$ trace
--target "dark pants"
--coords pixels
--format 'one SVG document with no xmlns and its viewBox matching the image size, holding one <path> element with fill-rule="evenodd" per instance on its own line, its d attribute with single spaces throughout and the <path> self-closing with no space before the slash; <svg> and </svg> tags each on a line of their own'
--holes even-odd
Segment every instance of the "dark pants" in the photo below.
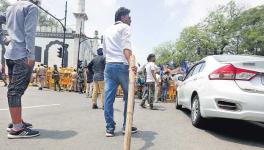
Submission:
<svg viewBox="0 0 264 150">
<path fill-rule="evenodd" d="M 167 84 L 162 86 L 162 91 L 161 100 L 164 102 L 168 101 L 167 100 L 168 86 Z"/>
<path fill-rule="evenodd" d="M 146 100 L 148 100 L 148 102 L 152 108 L 155 96 L 155 82 L 148 82 L 150 83 L 146 83 L 146 92 L 142 100 L 141 106 L 142 105 L 144 105 Z"/>
<path fill-rule="evenodd" d="M 33 69 L 27 65 L 27 59 L 25 58 L 17 60 L 11 60 L 7 59 L 6 62 L 6 63 L 8 67 L 9 83 L 7 95 L 8 99 L 9 107 L 21 107 L 21 98 L 28 86 L 30 82 L 31 76 Z"/>
<path fill-rule="evenodd" d="M 60 80 L 54 80 L 54 88 L 55 92 L 57 89 L 57 85 L 59 87 L 59 91 L 61 91 L 61 87 L 59 81 Z"/>
<path fill-rule="evenodd" d="M 80 93 L 83 93 L 84 89 L 84 82 L 78 82 L 78 89 Z"/>
</svg>

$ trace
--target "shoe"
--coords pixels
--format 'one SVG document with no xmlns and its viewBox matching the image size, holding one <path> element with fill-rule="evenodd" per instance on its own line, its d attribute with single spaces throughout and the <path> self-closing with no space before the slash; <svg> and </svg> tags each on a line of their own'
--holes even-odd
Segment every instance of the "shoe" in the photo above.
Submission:
<svg viewBox="0 0 264 150">
<path fill-rule="evenodd" d="M 143 108 L 146 108 L 146 106 L 142 103 L 139 105 Z"/>
<path fill-rule="evenodd" d="M 32 124 L 24 122 L 22 122 L 25 128 L 31 128 L 34 126 Z M 6 128 L 7 132 L 10 132 L 12 130 L 13 126 L 13 124 L 11 123 L 9 123 L 7 129 Z"/>
<path fill-rule="evenodd" d="M 153 108 L 153 104 L 150 104 L 150 109 L 153 110 L 154 106 Z"/>
<path fill-rule="evenodd" d="M 98 106 L 95 104 L 93 104 L 92 109 L 98 109 Z"/>
<path fill-rule="evenodd" d="M 41 86 L 39 89 L 40 90 L 42 90 Z"/>
<path fill-rule="evenodd" d="M 104 106 L 103 105 L 102 110 L 104 110 Z"/>
<path fill-rule="evenodd" d="M 114 137 L 115 135 L 113 131 L 106 131 L 106 137 Z"/>
<path fill-rule="evenodd" d="M 137 133 L 137 128 L 136 127 L 132 127 L 131 132 L 132 134 Z M 125 134 L 125 128 L 123 128 L 122 131 L 123 134 Z"/>
<path fill-rule="evenodd" d="M 39 131 L 32 130 L 28 128 L 25 128 L 19 131 L 15 131 L 11 130 L 8 134 L 8 139 L 13 139 L 24 138 L 28 138 L 35 137 L 40 135 L 39 132 Z"/>
</svg>

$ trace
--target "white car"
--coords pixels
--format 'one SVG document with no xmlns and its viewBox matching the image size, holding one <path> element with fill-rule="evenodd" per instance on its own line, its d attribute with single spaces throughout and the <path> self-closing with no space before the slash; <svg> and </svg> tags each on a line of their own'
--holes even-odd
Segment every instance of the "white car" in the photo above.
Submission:
<svg viewBox="0 0 264 150">
<path fill-rule="evenodd" d="M 178 86 L 175 105 L 177 110 L 183 106 L 191 111 L 191 120 L 193 125 L 197 127 L 202 127 L 206 118 L 226 118 L 264 122 L 264 57 L 256 56 L 226 55 L 217 55 L 213 56 L 209 56 L 203 59 L 192 67 L 182 83 Z"/>
</svg>

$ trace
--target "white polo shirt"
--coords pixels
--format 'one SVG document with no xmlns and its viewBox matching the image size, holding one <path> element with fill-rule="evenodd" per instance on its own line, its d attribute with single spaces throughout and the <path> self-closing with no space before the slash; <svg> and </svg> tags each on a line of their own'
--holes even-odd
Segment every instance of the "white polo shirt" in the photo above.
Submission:
<svg viewBox="0 0 264 150">
<path fill-rule="evenodd" d="M 153 76 L 152 71 L 156 71 L 156 66 L 154 62 L 148 62 L 145 68 L 146 68 L 146 82 L 155 82 L 155 80 Z"/>
<path fill-rule="evenodd" d="M 106 57 L 106 63 L 117 62 L 128 64 L 128 63 L 123 52 L 124 49 L 127 49 L 132 50 L 131 43 L 131 27 L 128 25 L 120 21 L 117 22 L 109 28 L 106 31 L 104 35 L 103 46 L 104 53 Z"/>
</svg>

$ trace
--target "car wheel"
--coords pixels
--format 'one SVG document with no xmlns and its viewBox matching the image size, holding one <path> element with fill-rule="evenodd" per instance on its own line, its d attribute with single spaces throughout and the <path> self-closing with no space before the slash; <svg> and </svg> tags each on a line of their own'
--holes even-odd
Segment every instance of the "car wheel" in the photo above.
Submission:
<svg viewBox="0 0 264 150">
<path fill-rule="evenodd" d="M 176 95 L 175 98 L 175 108 L 179 110 L 180 109 L 182 108 L 182 105 L 179 105 L 178 100 L 178 95 Z"/>
<path fill-rule="evenodd" d="M 196 95 L 192 100 L 191 115 L 191 119 L 193 126 L 200 128 L 203 127 L 204 123 L 204 119 L 201 115 L 200 108 L 200 103 L 198 95 Z"/>
</svg>

